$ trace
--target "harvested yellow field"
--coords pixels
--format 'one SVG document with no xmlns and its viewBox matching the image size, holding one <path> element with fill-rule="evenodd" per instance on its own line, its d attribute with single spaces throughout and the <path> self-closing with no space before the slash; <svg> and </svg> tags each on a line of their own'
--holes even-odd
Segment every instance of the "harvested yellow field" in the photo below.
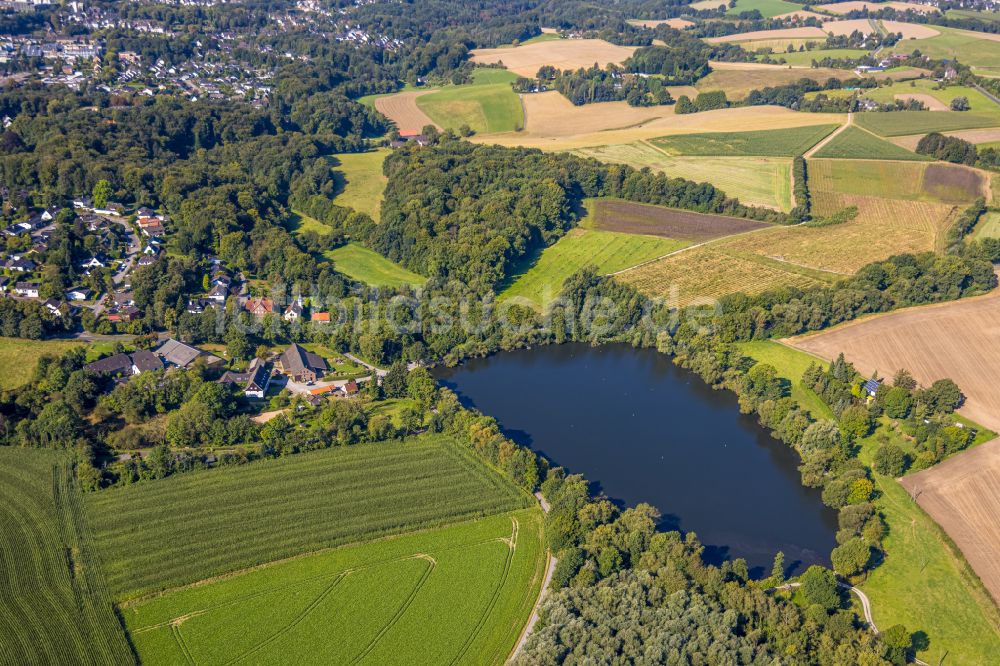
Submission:
<svg viewBox="0 0 1000 666">
<path fill-rule="evenodd" d="M 792 39 L 771 39 L 757 40 L 749 42 L 740 42 L 739 45 L 744 49 L 748 51 L 755 52 L 765 49 L 770 49 L 778 56 L 787 52 L 789 45 L 796 51 L 803 47 L 809 49 L 811 44 L 813 48 L 821 48 L 826 39 L 808 38 L 794 38 Z M 801 69 L 808 68 L 810 65 L 798 65 L 794 67 Z M 777 66 L 787 69 L 792 66 L 787 64 Z"/>
<path fill-rule="evenodd" d="M 760 40 L 804 38 L 826 39 L 827 35 L 821 28 L 805 26 L 801 27 L 747 32 L 704 39 L 710 43 L 717 43 L 740 42 Z"/>
<path fill-rule="evenodd" d="M 715 243 L 677 252 L 662 259 L 642 265 L 616 275 L 616 279 L 633 286 L 646 295 L 665 299 L 671 306 L 682 307 L 690 305 L 712 304 L 721 296 L 738 292 L 757 294 L 767 290 L 784 286 L 806 287 L 820 285 L 821 281 L 806 275 L 783 269 L 775 262 L 759 261 L 722 250 Z M 760 231 L 749 234 L 767 233 Z"/>
<path fill-rule="evenodd" d="M 995 439 L 971 450 L 962 453 L 931 468 L 902 478 L 900 482 L 910 495 L 942 528 L 961 550 L 966 559 L 996 602 L 1000 604 L 1000 439 Z"/>
<path fill-rule="evenodd" d="M 847 206 L 858 206 L 859 214 L 853 221 L 824 227 L 782 227 L 721 241 L 718 247 L 757 255 L 811 269 L 847 275 L 852 274 L 866 264 L 904 253 L 916 253 L 935 250 L 943 241 L 943 235 L 955 211 L 955 207 L 944 204 L 886 199 L 868 196 L 833 194 L 837 202 L 830 207 L 838 210 Z"/>
<path fill-rule="evenodd" d="M 960 138 L 975 144 L 984 143 L 1000 142 L 1000 128 L 994 128 L 990 129 L 962 130 L 961 131 L 941 132 L 946 135 Z M 915 150 L 917 145 L 925 134 L 918 134 L 889 138 L 888 140 L 895 144 L 911 150 Z"/>
<path fill-rule="evenodd" d="M 789 339 L 789 344 L 824 358 L 832 359 L 842 352 L 866 377 L 877 371 L 881 376 L 891 376 L 899 368 L 907 368 L 922 385 L 927 386 L 939 379 L 952 378 L 967 398 L 960 412 L 969 418 L 995 431 L 1000 429 L 1000 393 L 995 388 L 1000 385 L 1000 289 L 984 296 L 928 306 L 917 307 L 868 318 L 818 333 Z"/>
<path fill-rule="evenodd" d="M 939 36 L 940 32 L 928 26 L 897 21 L 886 20 L 880 22 L 888 32 L 901 33 L 905 39 L 924 39 Z M 853 19 L 849 20 L 830 21 L 823 24 L 823 30 L 838 36 L 848 36 L 856 31 L 867 33 L 875 32 L 872 22 L 867 19 Z"/>
<path fill-rule="evenodd" d="M 567 39 L 543 41 L 511 48 L 476 49 L 471 52 L 473 62 L 479 64 L 490 64 L 501 63 L 509 70 L 526 77 L 534 77 L 541 66 L 549 65 L 561 70 L 574 69 L 591 66 L 596 63 L 602 67 L 609 63 L 619 64 L 631 56 L 637 48 L 620 46 L 598 39 Z"/>
<path fill-rule="evenodd" d="M 925 93 L 910 93 L 908 94 L 895 94 L 893 99 L 904 101 L 915 100 L 923 103 L 929 111 L 950 111 L 948 106 L 933 96 Z"/>
<path fill-rule="evenodd" d="M 694 2 L 689 5 L 691 9 L 700 11 L 705 10 L 717 9 L 721 6 L 725 7 L 728 3 L 724 0 L 699 0 L 698 2 Z"/>
<path fill-rule="evenodd" d="M 680 30 L 689 28 L 696 24 L 693 22 L 685 19 L 677 18 L 657 20 L 629 20 L 628 23 L 639 27 L 651 28 L 655 28 L 660 25 L 667 25 L 672 28 Z"/>
<path fill-rule="evenodd" d="M 526 114 L 525 131 L 500 135 L 471 137 L 471 141 L 504 145 L 533 147 L 551 150 L 564 150 L 614 144 L 625 144 L 672 134 L 720 131 L 731 131 L 735 128 L 745 131 L 799 127 L 823 124 L 844 124 L 847 114 L 800 113 L 778 106 L 762 106 L 731 108 L 692 114 L 674 115 L 672 107 L 630 107 L 624 102 L 611 102 L 574 106 L 557 91 L 522 96 Z"/>
<path fill-rule="evenodd" d="M 654 171 L 661 171 L 672 177 L 681 177 L 698 182 L 707 182 L 723 190 L 728 196 L 735 197 L 745 204 L 757 205 L 788 211 L 791 207 L 790 193 L 791 163 L 790 158 L 746 157 L 682 157 L 670 156 L 647 142 L 637 142 L 629 144 L 602 146 L 580 149 L 573 152 L 582 156 L 595 158 L 604 162 L 626 164 L 640 169 L 648 167 Z"/>
<path fill-rule="evenodd" d="M 399 131 L 420 131 L 424 126 L 431 125 L 441 128 L 434 123 L 431 118 L 418 107 L 416 101 L 418 97 L 433 91 L 408 91 L 384 97 L 377 98 L 374 103 L 376 109 L 395 123 Z"/>
<path fill-rule="evenodd" d="M 867 7 L 870 12 L 875 12 L 888 7 L 901 11 L 911 10 L 924 13 L 935 13 L 939 11 L 937 7 L 913 3 L 891 1 L 875 3 L 871 2 L 864 2 L 860 0 L 851 0 L 846 2 L 816 5 L 816 8 L 833 14 L 847 14 L 853 11 L 862 11 Z"/>
<path fill-rule="evenodd" d="M 805 77 L 818 81 L 825 81 L 830 78 L 845 79 L 856 76 L 851 71 L 831 68 L 817 68 L 806 71 L 799 69 L 790 69 L 786 67 L 764 69 L 735 69 L 715 70 L 695 84 L 700 91 L 724 90 L 730 100 L 740 100 L 746 97 L 752 90 L 784 85 L 798 81 Z"/>
</svg>

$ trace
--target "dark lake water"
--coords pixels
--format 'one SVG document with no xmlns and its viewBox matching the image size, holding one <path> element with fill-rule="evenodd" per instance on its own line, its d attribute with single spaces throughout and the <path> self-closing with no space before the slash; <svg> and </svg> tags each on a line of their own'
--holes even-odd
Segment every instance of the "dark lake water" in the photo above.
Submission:
<svg viewBox="0 0 1000 666">
<path fill-rule="evenodd" d="M 782 550 L 789 569 L 800 570 L 812 564 L 829 564 L 829 553 L 835 545 L 836 514 L 821 503 L 819 492 L 800 485 L 796 454 L 757 425 L 753 417 L 739 414 L 734 393 L 713 390 L 692 373 L 674 366 L 664 354 L 622 346 L 592 347 L 574 344 L 508 352 L 434 371 L 439 380 L 459 394 L 464 403 L 498 419 L 506 435 L 574 473 L 580 473 L 615 501 L 627 506 L 647 501 L 663 513 L 661 528 L 695 532 L 706 547 L 706 559 L 717 563 L 727 558 L 744 557 L 755 575 L 768 575 L 775 552 Z"/>
</svg>

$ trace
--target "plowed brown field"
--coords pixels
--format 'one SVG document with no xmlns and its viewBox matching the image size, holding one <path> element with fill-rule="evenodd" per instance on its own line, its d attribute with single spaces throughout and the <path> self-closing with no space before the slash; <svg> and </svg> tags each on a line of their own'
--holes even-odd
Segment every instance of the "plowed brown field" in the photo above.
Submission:
<svg viewBox="0 0 1000 666">
<path fill-rule="evenodd" d="M 400 131 L 418 131 L 427 125 L 439 126 L 417 106 L 416 100 L 419 96 L 433 91 L 409 91 L 393 95 L 377 98 L 374 103 L 376 109 L 395 123 Z"/>
</svg>

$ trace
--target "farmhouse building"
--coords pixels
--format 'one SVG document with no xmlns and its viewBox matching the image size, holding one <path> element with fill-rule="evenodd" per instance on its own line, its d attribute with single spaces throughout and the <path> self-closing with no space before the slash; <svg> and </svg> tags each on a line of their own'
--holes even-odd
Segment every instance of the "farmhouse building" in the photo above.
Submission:
<svg viewBox="0 0 1000 666">
<path fill-rule="evenodd" d="M 277 364 L 280 371 L 288 376 L 294 381 L 302 383 L 314 382 L 325 374 L 329 370 L 326 361 L 316 354 L 307 351 L 299 345 L 293 343 L 279 358 Z"/>
<path fill-rule="evenodd" d="M 218 357 L 191 346 L 171 338 L 164 342 L 155 352 L 167 365 L 182 368 L 187 368 L 193 364 L 196 359 L 204 357 L 207 363 L 212 364 L 223 361 Z"/>
<path fill-rule="evenodd" d="M 272 299 L 264 297 L 260 298 L 251 298 L 246 302 L 245 309 L 258 319 L 263 319 L 266 315 L 274 312 L 274 304 Z"/>
<path fill-rule="evenodd" d="M 148 350 L 139 350 L 131 354 L 119 353 L 85 365 L 85 369 L 97 374 L 117 376 L 126 375 L 137 375 L 145 372 L 162 369 L 164 365 L 158 356 Z"/>
<path fill-rule="evenodd" d="M 219 379 L 219 383 L 227 383 L 238 384 L 242 386 L 244 395 L 252 398 L 263 399 L 269 385 L 271 373 L 269 367 L 258 358 L 253 358 L 245 372 L 238 372 L 228 371 Z"/>
</svg>

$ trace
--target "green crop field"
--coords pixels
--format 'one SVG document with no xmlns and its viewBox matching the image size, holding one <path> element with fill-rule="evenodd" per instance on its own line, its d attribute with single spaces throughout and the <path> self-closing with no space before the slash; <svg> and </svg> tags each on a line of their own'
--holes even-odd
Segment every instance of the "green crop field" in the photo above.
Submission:
<svg viewBox="0 0 1000 666">
<path fill-rule="evenodd" d="M 121 664 L 133 662 L 127 639 L 115 614 L 84 526 L 80 497 L 69 454 L 54 451 L 0 447 L 0 582 L 0 664 Z"/>
<path fill-rule="evenodd" d="M 418 107 L 439 125 L 446 128 L 457 128 L 466 124 L 477 133 L 496 133 L 513 131 L 523 127 L 524 121 L 521 101 L 509 85 L 518 75 L 503 69 L 476 69 L 473 74 L 473 83 L 456 86 L 448 86 L 419 97 L 416 102 Z"/>
<path fill-rule="evenodd" d="M 0 389 L 6 390 L 16 388 L 28 382 L 40 357 L 46 354 L 59 355 L 74 347 L 83 345 L 77 340 L 33 340 L 16 338 L 0 337 Z"/>
<path fill-rule="evenodd" d="M 545 561 L 539 508 L 534 508 L 415 534 L 330 551 L 296 559 L 153 598 L 122 609 L 123 617 L 143 664 L 224 663 L 246 660 L 256 664 L 317 663 L 388 664 L 437 663 L 501 664 L 512 649 L 539 593 Z"/>
<path fill-rule="evenodd" d="M 918 48 L 921 53 L 934 59 L 955 59 L 973 68 L 995 69 L 1000 68 L 1000 42 L 984 39 L 976 33 L 937 26 L 933 27 L 942 34 L 932 38 L 916 40 L 903 40 L 892 47 L 891 51 L 897 53 L 910 53 Z"/>
<path fill-rule="evenodd" d="M 737 0 L 735 7 L 728 9 L 727 14 L 733 15 L 737 15 L 742 12 L 749 11 L 758 10 L 764 18 L 769 18 L 802 9 L 803 5 L 787 2 L 783 0 Z"/>
<path fill-rule="evenodd" d="M 653 145 L 672 156 L 747 156 L 792 157 L 802 154 L 836 129 L 838 125 L 815 125 L 788 129 L 745 132 L 723 132 L 666 136 L 650 140 Z"/>
<path fill-rule="evenodd" d="M 540 310 L 557 297 L 564 281 L 573 274 L 587 266 L 593 266 L 598 273 L 609 273 L 624 269 L 684 247 L 690 243 L 666 238 L 586 229 L 575 229 L 551 246 L 545 249 L 537 259 L 512 276 L 510 286 L 501 292 L 502 300 L 523 299 Z"/>
<path fill-rule="evenodd" d="M 912 500 L 904 489 L 892 478 L 875 475 L 876 485 L 881 495 L 876 503 L 885 516 L 889 532 L 883 544 L 888 555 L 860 586 L 872 600 L 873 619 L 880 628 L 899 623 L 925 631 L 930 639 L 929 649 L 917 656 L 929 663 L 980 664 L 993 663 L 1000 652 L 1000 636 L 996 629 L 1000 622 L 996 607 L 961 555 L 935 522 Z"/>
<path fill-rule="evenodd" d="M 904 160 L 931 161 L 930 157 L 918 154 L 880 138 L 865 130 L 854 126 L 849 126 L 812 156 L 816 158 Z"/>
<path fill-rule="evenodd" d="M 109 587 L 117 599 L 124 600 L 307 552 L 454 522 L 462 519 L 508 511 L 529 505 L 531 498 L 475 459 L 462 445 L 442 436 L 428 436 L 399 442 L 341 447 L 236 467 L 188 473 L 153 482 L 88 494 L 85 502 L 96 546 L 102 557 Z"/>
<path fill-rule="evenodd" d="M 810 160 L 809 176 L 811 189 L 817 197 L 830 193 L 951 204 L 968 204 L 981 195 L 984 184 L 983 176 L 977 171 L 956 165 L 940 163 L 910 162 L 897 162 L 877 160 L 817 160 Z"/>
<path fill-rule="evenodd" d="M 934 132 L 944 132 L 965 129 L 987 128 L 997 126 L 999 121 L 996 115 L 969 112 L 917 111 L 900 111 L 896 112 L 862 112 L 854 115 L 855 123 L 861 127 L 884 137 L 901 136 Z"/>
<path fill-rule="evenodd" d="M 1000 238 L 1000 212 L 990 211 L 985 214 L 976 225 L 973 236 L 975 239 L 986 238 Z"/>
<path fill-rule="evenodd" d="M 739 198 L 743 203 L 777 208 L 788 211 L 791 207 L 791 160 L 787 158 L 747 157 L 723 158 L 670 156 L 647 142 L 639 142 L 579 149 L 572 152 L 588 157 L 593 157 L 605 162 L 628 164 L 637 168 L 648 167 L 655 171 L 662 171 L 672 177 L 681 177 L 698 182 L 707 182 L 721 189 L 729 196 Z"/>
<path fill-rule="evenodd" d="M 390 149 L 379 149 L 370 152 L 339 154 L 334 156 L 336 163 L 334 170 L 338 183 L 338 192 L 334 199 L 335 203 L 367 214 L 378 223 L 382 196 L 388 180 L 383 174 L 382 165 Z"/>
<path fill-rule="evenodd" d="M 426 282 L 427 278 L 408 270 L 377 253 L 356 243 L 348 244 L 324 253 L 325 257 L 333 262 L 335 268 L 340 272 L 356 280 L 373 286 L 390 287 L 400 287 L 406 285 L 420 286 Z"/>
<path fill-rule="evenodd" d="M 898 96 L 904 96 L 917 94 L 930 96 L 950 108 L 951 101 L 958 97 L 966 97 L 970 105 L 970 110 L 965 112 L 953 112 L 961 114 L 967 113 L 989 115 L 994 117 L 996 124 L 1000 124 L 1000 106 L 975 89 L 967 86 L 955 85 L 939 88 L 937 82 L 927 79 L 897 82 L 892 85 L 871 89 L 864 92 L 864 96 L 873 100 L 885 103 L 893 101 Z"/>
<path fill-rule="evenodd" d="M 814 60 L 818 61 L 828 57 L 835 59 L 856 59 L 865 55 L 870 52 L 862 49 L 816 49 L 801 51 L 797 51 L 792 53 L 782 52 L 775 52 L 771 57 L 778 59 L 784 59 L 787 64 L 797 66 L 810 66 Z M 743 48 L 748 48 L 745 44 Z"/>
</svg>

